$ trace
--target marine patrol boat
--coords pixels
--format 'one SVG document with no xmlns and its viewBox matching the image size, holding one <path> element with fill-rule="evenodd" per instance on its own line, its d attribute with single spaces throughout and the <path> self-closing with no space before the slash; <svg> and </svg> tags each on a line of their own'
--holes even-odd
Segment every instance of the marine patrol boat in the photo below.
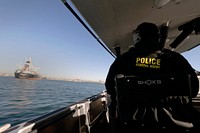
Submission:
<svg viewBox="0 0 200 133">
<path fill-rule="evenodd" d="M 70 11 L 85 28 L 105 49 L 109 54 L 115 58 L 128 50 L 132 44 L 132 31 L 136 28 L 138 24 L 145 21 L 152 22 L 159 26 L 168 23 L 169 25 L 168 36 L 162 40 L 165 44 L 165 48 L 181 53 L 189 51 L 200 45 L 200 7 L 199 9 L 200 1 L 198 0 L 70 0 L 61 0 L 66 7 L 66 12 Z M 15 126 L 11 126 L 7 124 L 1 128 L 6 133 L 61 133 L 65 132 L 70 133 L 100 133 L 109 132 L 108 128 L 110 123 L 109 119 L 108 108 L 110 101 L 109 95 L 104 90 L 103 92 L 87 98 L 66 107 L 54 111 L 45 115 L 32 120 L 30 120 Z M 192 105 L 199 110 L 200 109 L 199 96 L 198 96 L 192 100 Z"/>
</svg>

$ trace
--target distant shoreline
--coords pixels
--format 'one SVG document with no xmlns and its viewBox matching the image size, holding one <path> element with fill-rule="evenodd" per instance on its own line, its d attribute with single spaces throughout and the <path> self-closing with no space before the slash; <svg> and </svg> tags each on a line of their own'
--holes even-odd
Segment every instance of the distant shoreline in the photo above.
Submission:
<svg viewBox="0 0 200 133">
<path fill-rule="evenodd" d="M 100 80 L 98 81 L 87 80 L 77 79 L 73 79 L 59 78 L 46 77 L 42 77 L 41 80 L 55 80 L 66 81 L 79 82 L 86 82 L 95 83 L 99 83 L 104 84 L 105 82 Z M 0 74 L 1 77 L 11 77 L 16 78 L 12 75 L 6 74 Z M 22 80 L 24 80 L 23 78 Z"/>
</svg>

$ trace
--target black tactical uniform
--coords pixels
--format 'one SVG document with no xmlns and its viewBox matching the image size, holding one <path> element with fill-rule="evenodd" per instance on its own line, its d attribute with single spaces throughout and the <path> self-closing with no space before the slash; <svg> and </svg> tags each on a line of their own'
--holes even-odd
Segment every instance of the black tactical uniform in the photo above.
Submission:
<svg viewBox="0 0 200 133">
<path fill-rule="evenodd" d="M 165 49 L 159 44 L 160 36 L 157 26 L 151 23 L 146 23 L 146 22 L 139 25 L 134 33 L 135 34 L 134 39 L 134 43 L 135 41 L 134 47 L 127 52 L 116 58 L 116 59 L 111 66 L 108 73 L 105 84 L 107 91 L 111 96 L 112 101 L 110 107 L 110 113 L 111 117 L 115 117 L 117 101 L 116 100 L 115 80 L 115 76 L 119 74 L 128 75 L 137 75 L 162 74 L 187 73 L 191 75 L 191 89 L 192 97 L 196 97 L 198 93 L 199 89 L 199 81 L 196 74 L 194 70 L 185 58 L 181 54 Z M 133 120 L 133 112 L 130 110 L 136 110 L 136 107 L 132 107 L 130 103 L 126 102 L 123 107 L 124 109 L 122 116 L 123 123 L 124 122 Z M 181 91 L 178 88 L 177 91 Z M 133 128 L 133 126 L 130 127 Z"/>
</svg>

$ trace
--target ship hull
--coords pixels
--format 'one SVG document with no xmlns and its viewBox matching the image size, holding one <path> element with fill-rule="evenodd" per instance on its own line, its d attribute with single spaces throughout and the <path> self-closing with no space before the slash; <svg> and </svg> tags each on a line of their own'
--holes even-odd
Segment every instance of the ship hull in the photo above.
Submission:
<svg viewBox="0 0 200 133">
<path fill-rule="evenodd" d="M 14 74 L 15 78 L 24 79 L 40 79 L 40 76 L 37 74 L 27 73 L 19 72 L 15 72 Z"/>
</svg>

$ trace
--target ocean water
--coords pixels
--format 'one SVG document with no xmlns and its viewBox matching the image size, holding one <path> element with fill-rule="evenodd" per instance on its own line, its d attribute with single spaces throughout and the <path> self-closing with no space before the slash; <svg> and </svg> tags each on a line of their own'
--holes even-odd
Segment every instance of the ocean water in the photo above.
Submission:
<svg viewBox="0 0 200 133">
<path fill-rule="evenodd" d="M 95 94 L 100 93 L 105 90 L 105 85 L 100 83 L 86 82 L 74 82 L 68 81 L 46 80 L 35 80 L 17 79 L 13 77 L 0 77 L 0 126 L 4 124 L 9 123 L 13 126 L 20 123 L 40 116 L 60 108 L 65 107 L 75 102 L 82 100 Z"/>
</svg>

